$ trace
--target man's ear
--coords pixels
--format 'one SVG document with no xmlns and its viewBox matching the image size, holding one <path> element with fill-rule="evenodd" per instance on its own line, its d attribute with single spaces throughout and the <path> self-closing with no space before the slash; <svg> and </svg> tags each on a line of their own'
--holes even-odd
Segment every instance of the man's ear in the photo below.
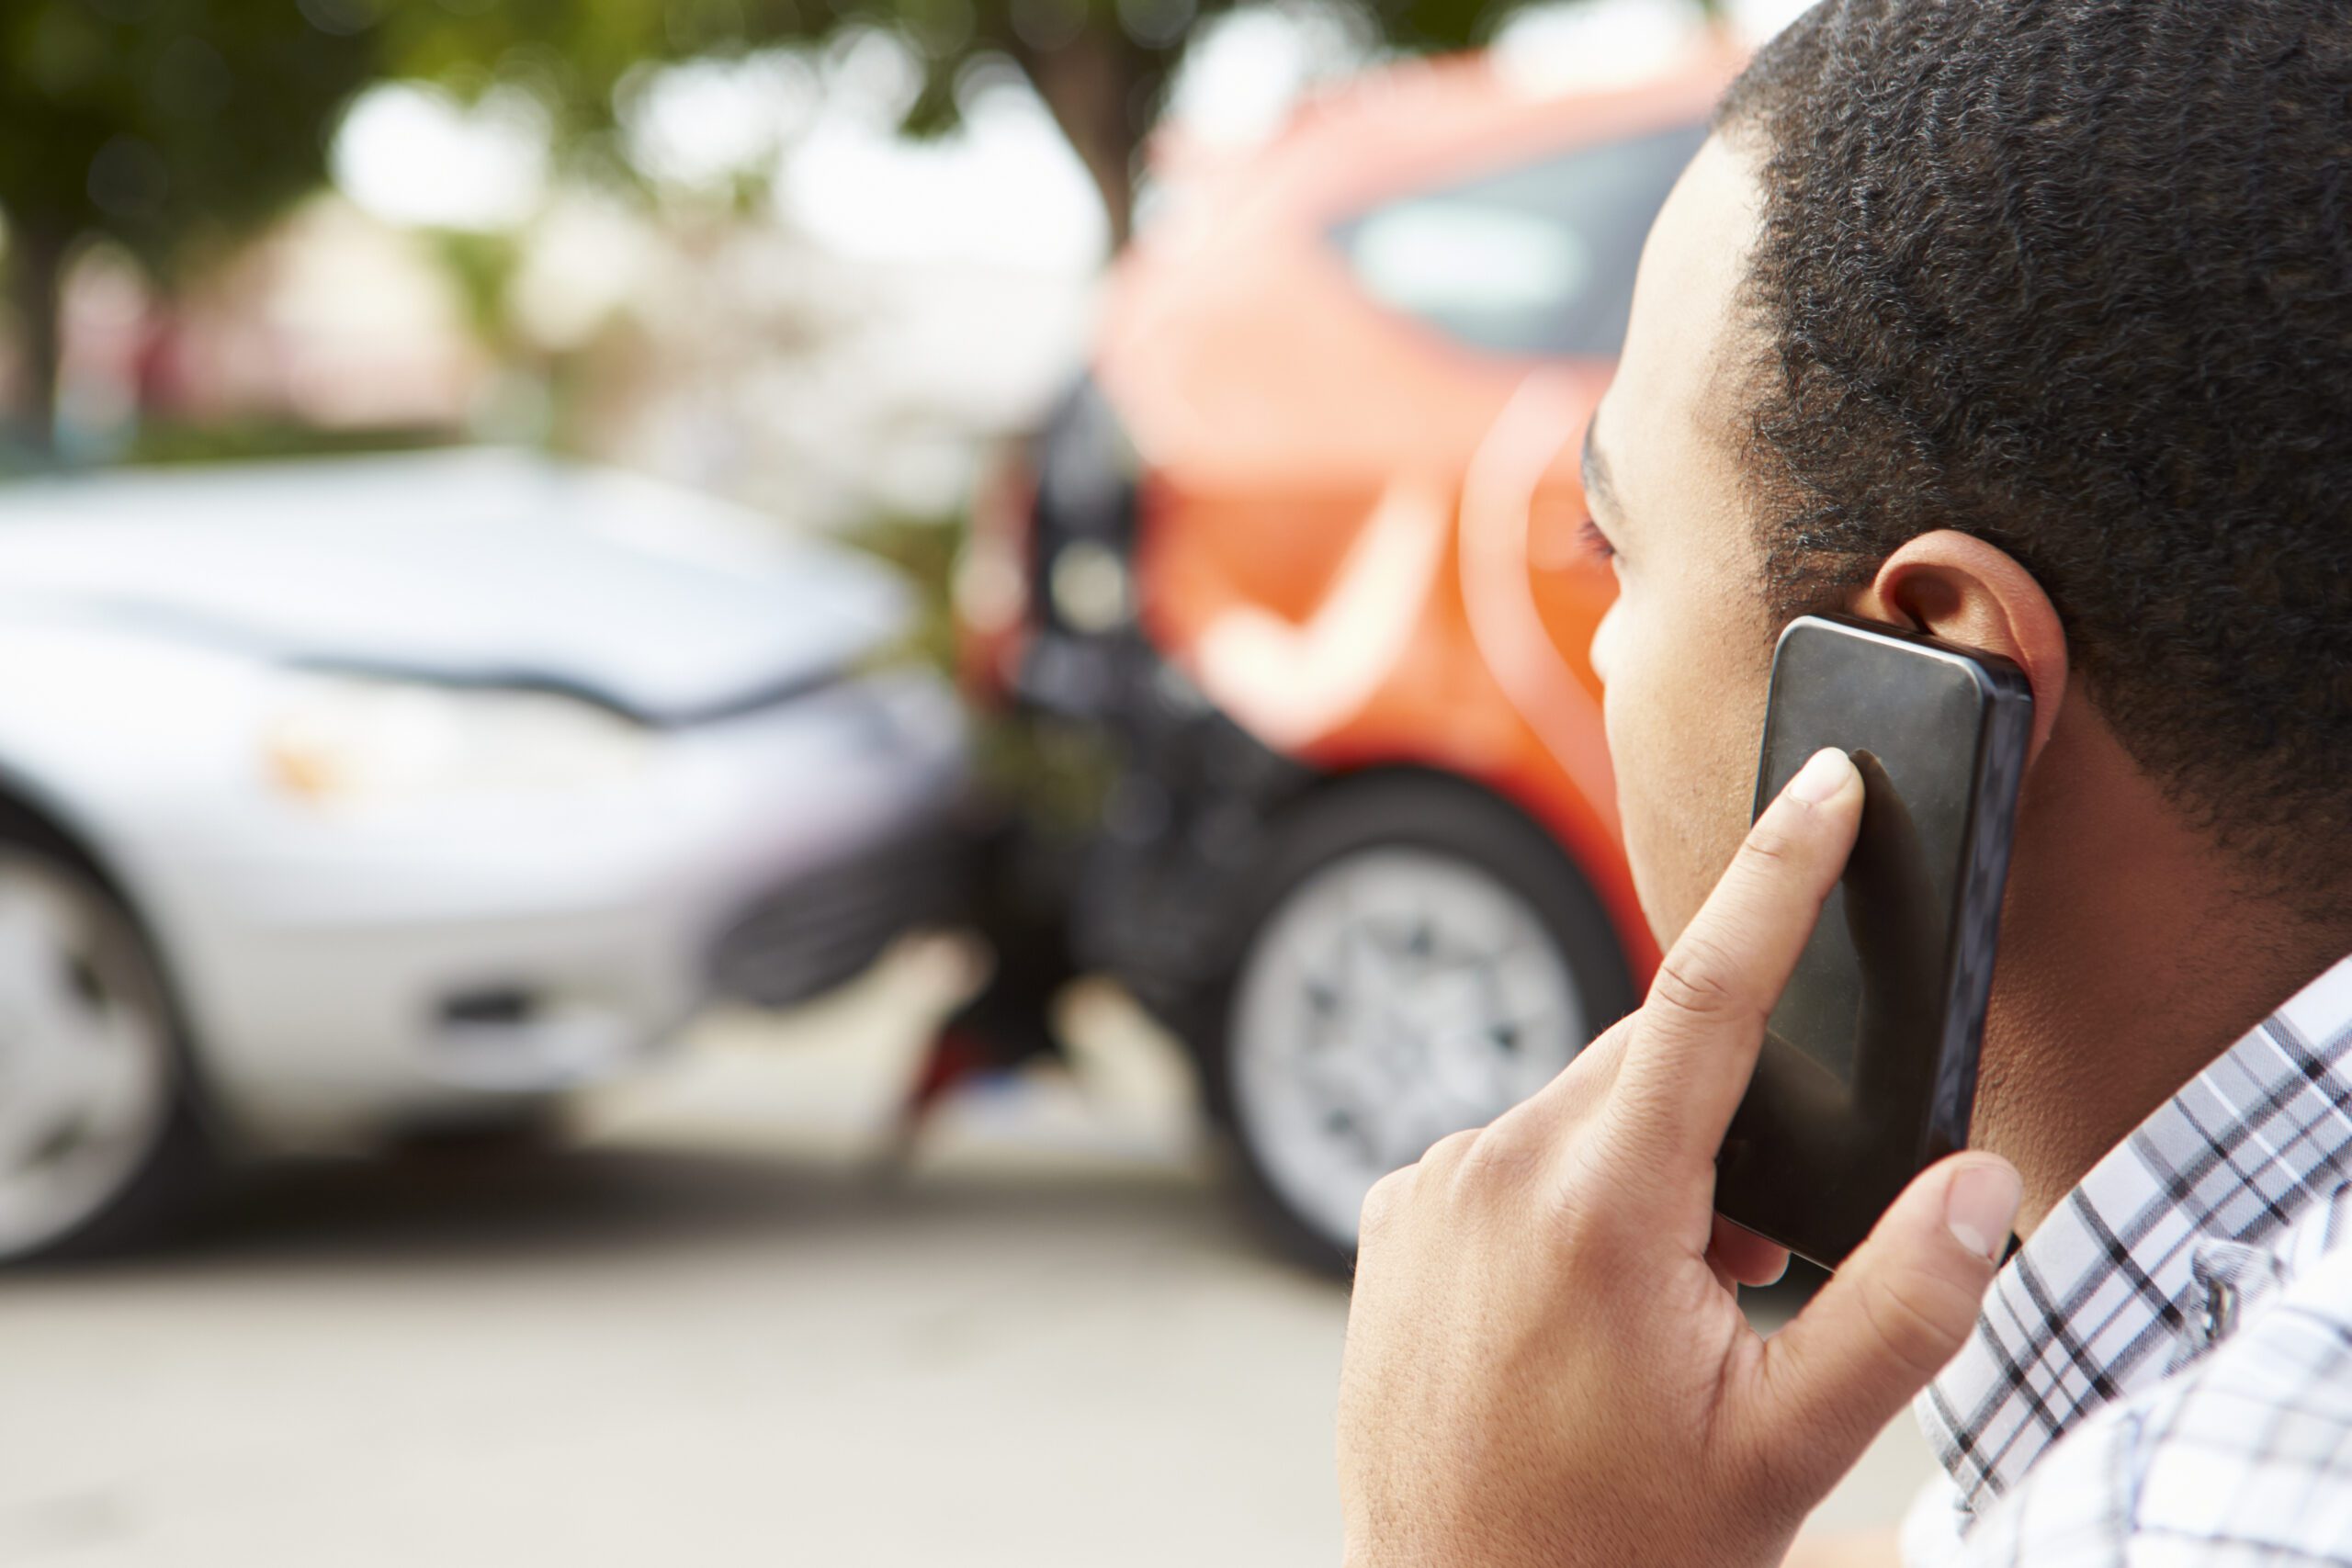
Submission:
<svg viewBox="0 0 2352 1568">
<path fill-rule="evenodd" d="M 2009 554 L 1971 535 L 1945 528 L 1909 539 L 1883 563 L 1871 583 L 1849 599 L 1848 612 L 1860 617 L 1923 631 L 1948 641 L 2004 656 L 2021 668 L 2031 687 L 2035 705 L 2028 761 L 2037 757 L 2049 737 L 2067 691 L 2068 660 L 2064 627 L 2053 604 L 2037 580 Z"/>
</svg>

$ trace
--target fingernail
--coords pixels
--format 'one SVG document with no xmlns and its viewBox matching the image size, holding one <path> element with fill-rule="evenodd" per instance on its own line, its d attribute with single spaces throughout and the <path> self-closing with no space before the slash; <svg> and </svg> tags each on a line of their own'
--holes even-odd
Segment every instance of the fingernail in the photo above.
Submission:
<svg viewBox="0 0 2352 1568">
<path fill-rule="evenodd" d="M 1835 748 L 1827 748 L 1815 753 L 1787 785 L 1789 795 L 1809 804 L 1819 804 L 1834 795 L 1854 771 L 1844 751 Z"/>
<path fill-rule="evenodd" d="M 2019 1178 L 2007 1165 L 1988 1164 L 1970 1165 L 1955 1174 L 1947 1191 L 1947 1224 L 1954 1237 L 1972 1252 L 1997 1264 L 2005 1249 L 2021 1199 Z"/>
</svg>

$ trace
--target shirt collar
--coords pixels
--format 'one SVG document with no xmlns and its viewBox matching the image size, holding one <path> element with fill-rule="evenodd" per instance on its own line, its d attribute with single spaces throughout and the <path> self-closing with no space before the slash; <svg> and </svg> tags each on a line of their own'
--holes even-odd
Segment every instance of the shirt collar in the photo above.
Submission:
<svg viewBox="0 0 2352 1568">
<path fill-rule="evenodd" d="M 1915 1411 L 1970 1513 L 2012 1487 L 2058 1436 L 2087 1412 L 2163 1377 L 2191 1298 L 2191 1247 L 2200 1238 L 2258 1243 L 2345 1181 L 2352 1164 L 2352 958 L 2346 958 L 2235 1043 L 2101 1160 L 1999 1271 L 1971 1339 L 1917 1401 Z"/>
</svg>

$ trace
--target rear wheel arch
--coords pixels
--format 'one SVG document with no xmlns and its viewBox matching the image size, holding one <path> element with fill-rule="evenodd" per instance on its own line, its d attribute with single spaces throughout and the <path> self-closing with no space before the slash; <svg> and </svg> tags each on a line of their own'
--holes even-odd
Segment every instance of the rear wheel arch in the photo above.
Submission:
<svg viewBox="0 0 2352 1568">
<path fill-rule="evenodd" d="M 1421 762 L 1398 761 L 1370 763 L 1314 775 L 1309 782 L 1278 797 L 1264 829 L 1269 842 L 1285 838 L 1306 818 L 1369 795 L 1394 790 L 1421 792 L 1457 799 L 1469 810 L 1491 813 L 1514 826 L 1534 850 L 1586 886 L 1611 917 L 1630 969 L 1641 969 L 1639 944 L 1624 941 L 1622 922 L 1615 920 L 1600 882 L 1585 860 L 1590 849 L 1573 840 L 1584 835 L 1562 831 L 1565 825 L 1534 810 L 1515 791 L 1448 768 Z M 1254 911 L 1245 908 L 1236 912 L 1244 918 Z"/>
<path fill-rule="evenodd" d="M 1564 773 L 1550 771 L 1536 777 L 1514 776 L 1479 786 L 1515 809 L 1540 829 L 1585 880 L 1608 914 L 1637 985 L 1645 984 L 1659 957 L 1656 938 L 1639 903 L 1612 807 L 1598 805 L 1567 784 Z"/>
<path fill-rule="evenodd" d="M 1602 877 L 1587 862 L 1608 840 L 1596 818 L 1580 827 L 1539 810 L 1519 792 L 1504 783 L 1479 778 L 1445 767 L 1419 761 L 1395 761 L 1375 762 L 1324 773 L 1279 799 L 1265 830 L 1269 840 L 1282 837 L 1301 818 L 1364 792 L 1398 788 L 1450 795 L 1475 810 L 1489 811 L 1514 823 L 1556 866 L 1577 878 L 1603 906 L 1637 983 L 1647 965 L 1642 940 L 1647 937 L 1645 927 L 1635 936 L 1628 932 L 1611 905 Z M 1591 814 L 1577 801 L 1579 823 Z"/>
<path fill-rule="evenodd" d="M 1560 839 L 1553 825 L 1508 787 L 1448 768 L 1422 762 L 1398 761 L 1374 763 L 1328 774 L 1300 798 L 1336 791 L 1402 784 L 1452 793 L 1466 800 L 1476 800 L 1517 818 L 1531 832 L 1540 836 L 1561 859 L 1584 875 L 1578 858 Z"/>
<path fill-rule="evenodd" d="M 1638 983 L 1645 983 L 1660 954 L 1634 889 L 1611 801 L 1593 798 L 1566 766 L 1547 753 L 1525 750 L 1486 760 L 1500 766 L 1477 767 L 1481 759 L 1453 744 L 1453 737 L 1439 737 L 1435 750 L 1408 748 L 1394 757 L 1379 747 L 1367 755 L 1343 752 L 1310 759 L 1318 771 L 1314 791 L 1343 787 L 1356 780 L 1397 777 L 1427 778 L 1470 793 L 1523 820 L 1586 883 L 1604 908 Z"/>
</svg>

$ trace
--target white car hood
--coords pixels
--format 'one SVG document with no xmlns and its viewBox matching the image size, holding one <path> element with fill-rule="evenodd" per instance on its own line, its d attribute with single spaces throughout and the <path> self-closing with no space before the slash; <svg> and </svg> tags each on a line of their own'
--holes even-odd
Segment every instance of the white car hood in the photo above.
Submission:
<svg viewBox="0 0 2352 1568">
<path fill-rule="evenodd" d="M 134 471 L 33 481 L 0 488 L 0 615 L 96 617 L 292 662 L 472 682 L 504 682 L 564 688 L 657 723 L 680 723 L 754 705 L 829 679 L 899 635 L 910 618 L 910 594 L 887 567 L 847 548 L 803 536 L 726 502 L 639 478 L 503 451 L 479 449 L 410 456 Z"/>
</svg>

